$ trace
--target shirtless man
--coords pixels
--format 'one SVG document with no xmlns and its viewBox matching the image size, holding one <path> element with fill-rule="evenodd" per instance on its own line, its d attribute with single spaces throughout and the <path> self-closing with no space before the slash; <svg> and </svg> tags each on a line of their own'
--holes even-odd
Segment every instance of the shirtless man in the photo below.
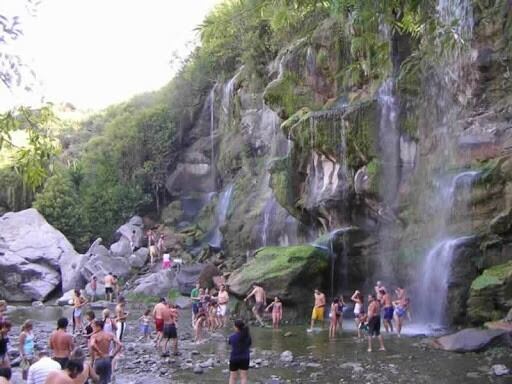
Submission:
<svg viewBox="0 0 512 384">
<path fill-rule="evenodd" d="M 223 327 L 225 326 L 227 318 L 227 308 L 229 300 L 229 295 L 224 284 L 223 283 L 220 287 L 217 299 L 218 305 L 218 315 L 220 319 L 221 325 Z"/>
<path fill-rule="evenodd" d="M 266 292 L 259 283 L 253 283 L 253 289 L 249 295 L 244 299 L 244 303 L 253 296 L 255 297 L 255 305 L 253 306 L 252 311 L 258 321 L 262 327 L 265 325 L 262 319 L 263 312 L 266 306 Z"/>
<path fill-rule="evenodd" d="M 380 303 L 377 299 L 376 293 L 368 296 L 369 303 L 368 310 L 368 352 L 372 352 L 372 337 L 375 336 L 379 338 L 380 347 L 378 351 L 385 351 L 382 334 L 381 336 L 380 331 L 380 320 L 381 322 L 380 313 Z"/>
<path fill-rule="evenodd" d="M 153 317 L 155 321 L 155 328 L 157 332 L 157 336 L 155 341 L 157 346 L 159 345 L 159 341 L 161 340 L 164 326 L 163 313 L 164 309 L 167 307 L 165 298 L 160 298 L 160 302 L 156 304 L 153 310 Z"/>
<path fill-rule="evenodd" d="M 128 317 L 129 313 L 125 311 L 125 305 L 126 301 L 125 301 L 124 297 L 120 296 L 118 299 L 118 303 L 116 306 L 115 311 L 116 331 L 116 335 L 119 341 L 122 341 L 123 335 L 124 334 L 126 321 Z"/>
<path fill-rule="evenodd" d="M 108 333 L 103 330 L 104 322 L 101 320 L 96 320 L 93 327 L 94 331 L 90 341 L 90 349 L 92 362 L 95 372 L 100 377 L 99 384 L 106 384 L 111 381 L 112 369 L 112 361 L 122 348 L 122 343 L 114 336 L 110 333 Z M 114 345 L 113 352 L 110 356 L 110 350 L 112 342 Z"/>
<path fill-rule="evenodd" d="M 110 272 L 104 277 L 105 293 L 105 294 L 107 301 L 112 301 L 113 299 L 114 285 L 114 278 L 112 272 Z"/>
<path fill-rule="evenodd" d="M 176 310 L 170 303 L 163 308 L 161 313 L 162 315 L 164 325 L 163 328 L 162 337 L 160 343 L 158 347 L 162 352 L 162 356 L 168 356 L 168 344 L 170 339 L 173 339 L 173 351 L 175 356 L 179 355 L 178 354 L 178 346 L 177 331 L 176 326 L 178 314 Z M 164 341 L 163 349 L 161 347 L 161 342 Z"/>
<path fill-rule="evenodd" d="M 67 364 L 65 369 L 60 371 L 56 371 L 50 372 L 46 379 L 45 384 L 73 384 L 75 383 L 74 379 L 78 377 L 82 373 L 83 369 L 83 362 L 79 360 L 75 359 L 70 359 Z"/>
<path fill-rule="evenodd" d="M 69 359 L 69 356 L 74 347 L 73 339 L 71 335 L 67 331 L 68 322 L 67 318 L 60 318 L 57 323 L 57 329 L 53 331 L 49 339 L 49 347 L 53 353 L 53 360 L 57 361 L 61 366 L 64 370 Z"/>
<path fill-rule="evenodd" d="M 386 292 L 384 288 L 380 288 L 379 292 L 381 296 L 380 303 L 383 308 L 383 322 L 386 332 L 389 333 L 390 331 L 393 332 L 393 324 L 392 319 L 393 321 L 394 308 L 392 300 L 390 294 Z"/>
<path fill-rule="evenodd" d="M 317 289 L 315 289 L 314 292 L 314 307 L 312 311 L 311 322 L 310 327 L 307 332 L 312 332 L 313 330 L 314 324 L 317 319 L 321 322 L 322 329 L 323 327 L 324 314 L 324 310 L 326 302 L 325 295 Z"/>
</svg>

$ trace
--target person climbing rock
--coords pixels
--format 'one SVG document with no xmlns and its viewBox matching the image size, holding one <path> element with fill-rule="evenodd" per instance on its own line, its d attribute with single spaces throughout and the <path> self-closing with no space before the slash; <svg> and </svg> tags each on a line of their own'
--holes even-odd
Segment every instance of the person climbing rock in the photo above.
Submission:
<svg viewBox="0 0 512 384">
<path fill-rule="evenodd" d="M 266 306 L 266 293 L 262 286 L 258 283 L 254 283 L 252 291 L 251 291 L 244 300 L 245 303 L 249 299 L 254 296 L 255 300 L 255 304 L 252 308 L 252 311 L 256 318 L 259 323 L 262 327 L 265 326 L 264 322 L 262 318 L 264 310 Z"/>
</svg>

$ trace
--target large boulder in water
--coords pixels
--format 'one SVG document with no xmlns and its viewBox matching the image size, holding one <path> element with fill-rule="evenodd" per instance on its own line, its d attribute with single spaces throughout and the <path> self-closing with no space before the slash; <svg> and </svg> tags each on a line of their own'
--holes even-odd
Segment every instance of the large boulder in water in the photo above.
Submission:
<svg viewBox="0 0 512 384">
<path fill-rule="evenodd" d="M 158 272 L 149 274 L 135 281 L 135 288 L 131 292 L 137 295 L 141 295 L 157 297 L 167 297 L 170 290 L 178 287 L 174 271 L 170 269 L 162 270 Z"/>
<path fill-rule="evenodd" d="M 486 270 L 472 282 L 467 303 L 468 309 L 467 308 L 468 317 L 470 321 L 477 324 L 489 321 L 502 319 L 512 307 L 512 260 L 507 263 L 494 266 Z"/>
<path fill-rule="evenodd" d="M 8 213 L 0 218 L 0 296 L 11 301 L 45 300 L 55 289 L 62 285 L 63 292 L 81 285 L 83 281 L 80 272 L 84 260 L 82 255 L 78 254 L 63 234 L 51 226 L 36 209 L 28 209 L 23 211 Z"/>
<path fill-rule="evenodd" d="M 313 289 L 325 286 L 328 269 L 328 254 L 310 245 L 302 245 L 286 247 L 266 247 L 257 251 L 254 258 L 232 273 L 227 282 L 230 291 L 239 296 L 245 296 L 250 290 L 253 283 L 258 282 L 266 289 L 268 299 L 278 295 L 285 302 L 294 305 L 305 305 L 305 298 L 313 297 Z"/>
<path fill-rule="evenodd" d="M 435 346 L 444 350 L 455 352 L 474 352 L 482 350 L 489 346 L 493 342 L 507 333 L 505 330 L 491 329 L 486 330 L 473 328 L 468 328 L 453 334 L 440 337 L 435 340 Z"/>
<path fill-rule="evenodd" d="M 205 268 L 205 264 L 192 264 L 190 265 L 182 266 L 177 276 L 177 280 L 179 292 L 184 295 L 189 295 L 192 289 L 193 289 L 201 274 Z"/>
</svg>

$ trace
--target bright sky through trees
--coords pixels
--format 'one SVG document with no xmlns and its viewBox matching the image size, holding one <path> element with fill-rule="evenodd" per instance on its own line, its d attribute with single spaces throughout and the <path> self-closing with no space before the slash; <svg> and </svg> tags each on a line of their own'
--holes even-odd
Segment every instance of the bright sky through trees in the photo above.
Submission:
<svg viewBox="0 0 512 384">
<path fill-rule="evenodd" d="M 8 16 L 19 15 L 24 35 L 14 42 L 9 42 L 8 51 L 20 54 L 25 62 L 34 70 L 41 85 L 37 91 L 29 95 L 19 90 L 10 91 L 0 86 L 0 111 L 15 104 L 36 104 L 42 94 L 46 101 L 57 102 L 70 102 L 81 108 L 101 108 L 113 103 L 123 101 L 138 93 L 157 89 L 170 81 L 175 69 L 169 64 L 175 51 L 182 57 L 192 48 L 196 35 L 194 29 L 219 0 L 43 0 L 39 6 L 35 18 L 29 15 L 24 6 L 25 0 L 3 0 L 0 4 L 0 13 Z"/>
</svg>

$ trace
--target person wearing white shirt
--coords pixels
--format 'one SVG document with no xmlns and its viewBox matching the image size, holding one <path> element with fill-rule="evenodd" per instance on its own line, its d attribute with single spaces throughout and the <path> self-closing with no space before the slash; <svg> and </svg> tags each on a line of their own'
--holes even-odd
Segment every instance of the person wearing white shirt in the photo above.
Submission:
<svg viewBox="0 0 512 384">
<path fill-rule="evenodd" d="M 60 371 L 61 367 L 59 363 L 52 359 L 48 355 L 48 351 L 44 349 L 39 351 L 38 356 L 39 356 L 39 360 L 31 366 L 28 371 L 28 375 L 27 384 L 44 384 L 50 372 L 56 371 Z"/>
</svg>

